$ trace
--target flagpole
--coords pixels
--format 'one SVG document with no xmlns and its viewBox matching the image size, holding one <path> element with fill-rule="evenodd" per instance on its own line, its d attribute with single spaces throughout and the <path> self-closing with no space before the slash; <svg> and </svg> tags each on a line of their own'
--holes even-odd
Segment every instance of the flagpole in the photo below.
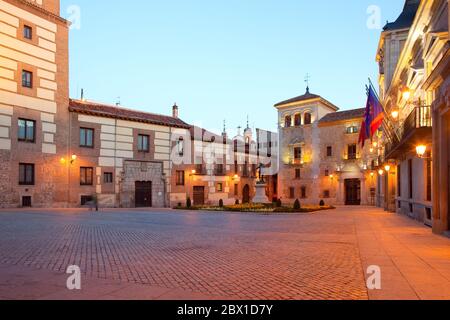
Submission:
<svg viewBox="0 0 450 320">
<path fill-rule="evenodd" d="M 383 110 L 385 109 L 383 105 L 382 104 L 377 91 L 372 82 L 370 78 L 370 76 L 368 79 L 371 87 L 372 87 L 375 94 L 378 100 L 383 108 Z"/>
</svg>

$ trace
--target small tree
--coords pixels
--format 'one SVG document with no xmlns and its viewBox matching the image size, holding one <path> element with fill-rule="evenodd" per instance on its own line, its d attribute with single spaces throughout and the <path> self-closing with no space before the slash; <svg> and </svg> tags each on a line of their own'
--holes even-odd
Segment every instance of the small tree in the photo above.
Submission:
<svg viewBox="0 0 450 320">
<path fill-rule="evenodd" d="M 294 210 L 299 210 L 301 209 L 301 205 L 299 200 L 297 198 L 294 204 Z"/>
<path fill-rule="evenodd" d="M 222 208 L 224 207 L 224 203 L 222 199 L 220 199 L 219 202 L 219 207 Z"/>
<path fill-rule="evenodd" d="M 325 204 L 324 200 L 321 200 L 320 203 L 320 207 L 324 207 L 325 205 Z"/>
<path fill-rule="evenodd" d="M 277 199 L 276 205 L 279 209 L 280 208 L 282 207 L 282 203 L 281 199 Z"/>
<path fill-rule="evenodd" d="M 191 208 L 192 207 L 192 203 L 190 197 L 188 197 L 186 202 L 186 206 L 187 208 Z"/>
</svg>

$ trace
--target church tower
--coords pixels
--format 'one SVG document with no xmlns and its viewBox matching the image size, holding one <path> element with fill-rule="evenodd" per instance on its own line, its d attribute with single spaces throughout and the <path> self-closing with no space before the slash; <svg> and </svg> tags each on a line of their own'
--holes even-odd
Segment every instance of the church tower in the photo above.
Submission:
<svg viewBox="0 0 450 320">
<path fill-rule="evenodd" d="M 68 76 L 69 72 L 68 53 L 68 22 L 60 17 L 60 0 L 0 0 L 0 178 L 3 187 L 0 191 L 0 206 L 14 207 L 29 206 L 64 206 L 67 200 L 69 166 L 68 161 L 68 132 L 69 114 L 68 109 L 69 95 Z"/>
</svg>

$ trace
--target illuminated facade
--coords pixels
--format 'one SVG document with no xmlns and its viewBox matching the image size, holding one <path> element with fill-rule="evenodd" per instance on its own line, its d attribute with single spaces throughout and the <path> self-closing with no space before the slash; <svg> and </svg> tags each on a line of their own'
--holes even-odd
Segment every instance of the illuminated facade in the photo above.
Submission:
<svg viewBox="0 0 450 320">
<path fill-rule="evenodd" d="M 85 100 L 70 100 L 68 92 L 68 22 L 59 17 L 59 0 L 0 0 L 0 207 L 77 207 L 95 202 L 101 207 L 166 207 L 180 203 L 185 204 L 187 197 L 191 197 L 195 204 L 218 204 L 219 200 L 229 203 L 251 201 L 254 193 L 256 167 L 261 162 L 267 163 L 258 154 L 260 149 L 251 129 L 247 127 L 243 136 L 239 135 L 229 142 L 236 141 L 236 150 L 222 157 L 224 163 L 212 161 L 224 149 L 223 136 L 219 136 L 215 143 L 206 135 L 196 135 L 195 128 L 179 119 L 177 105 L 173 106 L 171 117 L 128 109 L 118 105 L 109 105 Z M 185 155 L 194 155 L 183 163 Z"/>
<path fill-rule="evenodd" d="M 258 168 L 262 164 L 266 168 L 261 171 L 267 184 L 266 193 L 269 202 L 276 198 L 276 188 L 277 145 L 278 141 L 275 133 L 258 129 L 255 134 L 252 129 L 247 126 L 242 135 L 239 128 L 236 136 L 231 139 L 227 136 L 225 129 L 221 135 L 215 134 L 201 128 L 192 126 L 188 136 L 176 136 L 173 140 L 189 141 L 190 149 L 186 147 L 179 159 L 174 158 L 171 182 L 173 186 L 171 197 L 171 206 L 185 205 L 187 197 L 191 199 L 193 205 L 218 205 L 221 199 L 225 205 L 240 203 L 250 203 L 254 197 Z"/>
<path fill-rule="evenodd" d="M 297 199 L 303 204 L 318 205 L 322 199 L 326 204 L 353 205 L 365 205 L 374 204 L 375 185 L 373 168 L 377 155 L 373 149 L 368 145 L 363 148 L 358 144 L 359 131 L 364 113 L 364 109 L 360 109 L 338 112 L 338 107 L 320 96 L 310 93 L 308 88 L 304 95 L 275 104 L 278 112 L 280 148 L 278 182 L 278 190 L 279 196 L 283 202 L 292 203 Z"/>
<path fill-rule="evenodd" d="M 447 169 L 437 168 L 440 161 L 436 162 L 436 143 L 433 149 L 433 128 L 441 120 L 439 110 L 445 105 L 445 68 L 443 64 L 448 54 L 448 1 L 433 1 L 407 0 L 402 13 L 396 21 L 386 25 L 381 36 L 377 57 L 380 67 L 380 95 L 386 110 L 387 118 L 384 125 L 381 148 L 380 169 L 386 172 L 379 180 L 380 190 L 378 205 L 389 211 L 393 211 L 407 215 L 430 226 L 435 225 L 435 221 L 442 220 L 442 212 L 435 206 L 442 202 L 445 206 L 448 201 L 448 194 L 437 196 L 440 190 L 448 188 L 447 176 L 441 176 Z M 448 133 L 442 132 L 438 134 L 434 133 L 436 140 L 447 139 Z M 442 183 L 436 183 L 439 179 Z"/>
</svg>

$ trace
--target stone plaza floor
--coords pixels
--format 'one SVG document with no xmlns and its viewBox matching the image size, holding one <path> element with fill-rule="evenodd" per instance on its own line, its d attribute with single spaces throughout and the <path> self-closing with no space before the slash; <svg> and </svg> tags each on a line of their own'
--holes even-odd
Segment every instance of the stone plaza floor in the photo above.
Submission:
<svg viewBox="0 0 450 320">
<path fill-rule="evenodd" d="M 430 229 L 405 217 L 366 207 L 341 207 L 336 210 L 303 215 L 266 215 L 175 211 L 169 210 L 107 210 L 96 213 L 80 210 L 0 210 L 0 299 L 42 299 L 46 300 L 97 299 L 161 299 L 212 300 L 239 299 L 354 299 L 450 299 L 450 239 L 432 234 Z M 66 287 L 68 265 L 78 265 L 82 271 L 82 291 L 70 291 Z M 367 268 L 373 265 L 381 267 L 382 290 L 368 290 L 366 286 Z"/>
</svg>

